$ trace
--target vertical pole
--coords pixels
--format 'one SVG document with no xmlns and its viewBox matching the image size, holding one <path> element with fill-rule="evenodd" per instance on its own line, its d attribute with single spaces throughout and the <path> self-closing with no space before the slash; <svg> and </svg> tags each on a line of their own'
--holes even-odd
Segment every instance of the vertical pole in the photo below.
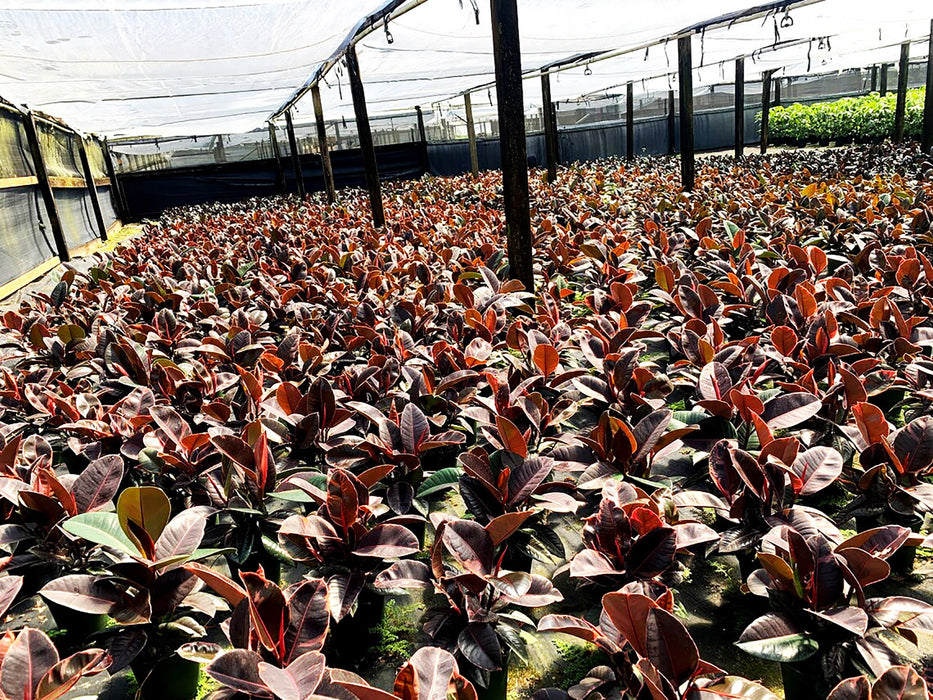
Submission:
<svg viewBox="0 0 933 700">
<path fill-rule="evenodd" d="M 102 145 L 104 157 L 110 183 L 111 196 L 118 218 L 125 223 L 129 218 L 129 211 L 124 193 L 120 182 L 117 175 L 111 151 L 109 146 L 109 142 L 105 139 Z"/>
<path fill-rule="evenodd" d="M 290 151 L 293 168 L 295 176 L 298 195 L 303 198 L 306 192 L 300 160 L 300 155 L 294 129 L 292 114 L 290 109 L 285 111 L 287 133 L 289 141 Z"/>
<path fill-rule="evenodd" d="M 880 95 L 884 97 L 887 93 L 888 63 L 882 63 L 880 67 Z"/>
<path fill-rule="evenodd" d="M 330 158 L 320 92 L 318 84 L 314 84 L 311 91 L 316 123 L 318 143 L 327 199 L 329 203 L 334 203 L 336 199 L 336 191 L 334 177 Z"/>
<path fill-rule="evenodd" d="M 873 93 L 878 90 L 878 65 L 872 65 L 870 71 L 870 92 Z"/>
<path fill-rule="evenodd" d="M 226 162 L 226 155 L 222 135 L 215 135 L 215 146 L 214 150 L 215 160 L 216 163 L 222 163 Z"/>
<path fill-rule="evenodd" d="M 922 139 L 922 148 L 923 152 L 929 153 L 933 147 L 933 20 L 931 20 L 931 27 L 928 48 L 927 68 L 926 72 L 924 113 Z"/>
<path fill-rule="evenodd" d="M 673 90 L 669 90 L 667 102 L 667 128 L 668 150 L 668 155 L 674 155 L 676 151 L 676 127 L 675 104 L 675 94 Z"/>
<path fill-rule="evenodd" d="M 84 175 L 85 182 L 91 202 L 99 233 L 101 240 L 107 241 L 107 227 L 104 221 L 100 203 L 93 174 L 87 153 L 85 141 L 83 137 L 76 135 L 78 142 L 79 155 Z"/>
<path fill-rule="evenodd" d="M 782 84 L 781 78 L 774 78 L 773 93 L 773 105 L 781 105 L 781 90 Z"/>
<path fill-rule="evenodd" d="M 417 118 L 417 125 L 419 138 L 422 143 L 427 143 L 426 131 L 425 127 L 423 111 L 420 105 L 415 107 Z"/>
<path fill-rule="evenodd" d="M 694 119 L 693 110 L 692 40 L 692 35 L 678 37 L 678 56 L 680 112 L 680 133 L 682 186 L 685 191 L 692 191 L 695 184 Z"/>
<path fill-rule="evenodd" d="M 464 93 L 464 102 L 466 121 L 469 143 L 469 150 L 471 166 L 471 172 L 474 177 L 477 177 L 479 173 L 478 154 L 475 129 L 474 125 L 470 92 Z"/>
<path fill-rule="evenodd" d="M 428 150 L 428 144 L 423 113 L 421 106 L 416 106 L 417 126 L 418 136 L 422 151 L 422 159 L 424 171 L 429 173 L 430 165 Z"/>
<path fill-rule="evenodd" d="M 557 178 L 557 167 L 559 160 L 559 141 L 556 109 L 551 96 L 550 76 L 548 71 L 543 71 L 541 75 L 544 124 L 547 167 L 547 181 L 552 184 Z"/>
<path fill-rule="evenodd" d="M 634 95 L 633 83 L 629 81 L 626 86 L 626 148 L 625 152 L 627 161 L 632 161 L 634 158 Z"/>
<path fill-rule="evenodd" d="M 533 245 L 530 220 L 530 212 L 521 61 L 517 0 L 490 0 L 499 124 L 499 131 L 507 241 L 510 276 L 521 281 L 529 292 L 534 292 L 533 257 Z"/>
<path fill-rule="evenodd" d="M 365 99 L 365 95 L 358 62 L 355 46 L 351 45 L 346 52 L 346 63 L 349 77 L 362 158 L 369 195 L 374 228 L 380 228 L 385 226 L 385 218 L 376 158 Z"/>
<path fill-rule="evenodd" d="M 735 95 L 734 136 L 735 140 L 734 147 L 734 154 L 735 158 L 743 157 L 745 136 L 744 132 L 745 120 L 745 91 L 744 58 L 736 58 L 735 67 L 734 91 Z"/>
<path fill-rule="evenodd" d="M 23 120 L 24 127 L 32 155 L 35 173 L 38 180 L 38 186 L 44 201 L 60 261 L 65 262 L 71 260 L 54 196 L 49 180 L 48 172 L 44 161 L 35 118 L 33 112 L 25 112 Z"/>
<path fill-rule="evenodd" d="M 901 143 L 904 139 L 906 108 L 906 103 L 908 83 L 909 61 L 909 56 L 910 42 L 903 42 L 901 46 L 899 66 L 895 118 L 895 132 L 894 137 L 895 143 Z"/>
<path fill-rule="evenodd" d="M 276 166 L 276 188 L 279 192 L 284 194 L 285 190 L 285 177 L 278 144 L 276 131 L 274 123 L 270 121 L 268 125 L 270 144 Z"/>
<path fill-rule="evenodd" d="M 764 155 L 767 151 L 769 136 L 769 117 L 771 102 L 771 78 L 772 74 L 771 71 L 765 71 L 762 75 L 762 112 L 761 123 L 760 146 L 760 152 Z"/>
</svg>

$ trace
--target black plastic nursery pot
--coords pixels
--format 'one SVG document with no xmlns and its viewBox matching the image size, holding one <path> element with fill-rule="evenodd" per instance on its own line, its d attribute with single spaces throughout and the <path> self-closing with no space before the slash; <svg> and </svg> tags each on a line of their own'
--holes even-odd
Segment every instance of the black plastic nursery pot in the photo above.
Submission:
<svg viewBox="0 0 933 700">
<path fill-rule="evenodd" d="M 143 700 L 193 700 L 197 695 L 200 672 L 200 664 L 187 660 L 174 653 L 169 657 L 154 661 L 149 658 L 137 658 L 130 664 L 139 685 L 140 695 Z"/>
<path fill-rule="evenodd" d="M 827 697 L 831 688 L 825 677 L 819 662 L 819 656 L 817 655 L 803 661 L 791 663 L 781 663 L 781 669 L 785 700 L 810 700 Z"/>
<path fill-rule="evenodd" d="M 58 604 L 51 601 L 45 601 L 57 629 L 61 634 L 55 638 L 56 644 L 62 652 L 69 653 L 85 646 L 85 642 L 91 635 L 104 629 L 107 623 L 107 616 L 102 614 L 91 614 L 78 611 Z"/>
<path fill-rule="evenodd" d="M 383 619 L 385 608 L 385 597 L 373 589 L 364 587 L 359 596 L 354 614 L 346 616 L 339 621 L 331 624 L 330 631 L 324 649 L 324 654 L 332 665 L 348 669 L 359 668 L 361 664 L 367 663 L 367 652 L 377 646 L 379 641 L 376 629 Z"/>
</svg>

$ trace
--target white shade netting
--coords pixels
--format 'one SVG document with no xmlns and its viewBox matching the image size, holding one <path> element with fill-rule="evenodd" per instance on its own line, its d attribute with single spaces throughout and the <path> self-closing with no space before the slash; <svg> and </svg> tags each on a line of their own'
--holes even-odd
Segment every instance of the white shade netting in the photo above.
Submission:
<svg viewBox="0 0 933 700">
<path fill-rule="evenodd" d="M 4 39 L 0 66 L 0 94 L 9 101 L 56 115 L 77 129 L 111 135 L 143 135 L 202 134 L 247 131 L 257 126 L 308 77 L 312 70 L 338 50 L 355 25 L 364 17 L 386 5 L 386 0 L 131 0 L 5 0 L 0 3 L 0 33 Z"/>
</svg>

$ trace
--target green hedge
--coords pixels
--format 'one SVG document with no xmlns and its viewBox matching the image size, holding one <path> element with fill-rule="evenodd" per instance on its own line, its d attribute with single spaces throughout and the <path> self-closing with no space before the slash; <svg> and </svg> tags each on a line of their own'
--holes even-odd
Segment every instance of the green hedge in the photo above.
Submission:
<svg viewBox="0 0 933 700">
<path fill-rule="evenodd" d="M 896 94 L 889 94 L 883 97 L 876 93 L 860 97 L 849 97 L 827 102 L 771 107 L 769 121 L 769 132 L 771 139 L 785 139 L 797 142 L 810 142 L 829 139 L 881 139 L 893 135 L 896 104 Z M 906 109 L 905 132 L 907 136 L 920 136 L 922 128 L 925 88 L 908 90 Z M 756 116 L 759 124 L 761 117 L 760 111 Z"/>
</svg>

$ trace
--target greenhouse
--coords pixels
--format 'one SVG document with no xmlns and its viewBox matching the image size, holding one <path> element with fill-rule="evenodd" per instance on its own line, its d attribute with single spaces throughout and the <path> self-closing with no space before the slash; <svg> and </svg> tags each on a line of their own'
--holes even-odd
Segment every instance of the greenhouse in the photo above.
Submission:
<svg viewBox="0 0 933 700">
<path fill-rule="evenodd" d="M 0 0 L 0 657 L 0 700 L 243 700 L 923 700 L 933 696 L 933 4 L 916 0 L 660 0 L 652 6 L 619 0 Z"/>
</svg>

